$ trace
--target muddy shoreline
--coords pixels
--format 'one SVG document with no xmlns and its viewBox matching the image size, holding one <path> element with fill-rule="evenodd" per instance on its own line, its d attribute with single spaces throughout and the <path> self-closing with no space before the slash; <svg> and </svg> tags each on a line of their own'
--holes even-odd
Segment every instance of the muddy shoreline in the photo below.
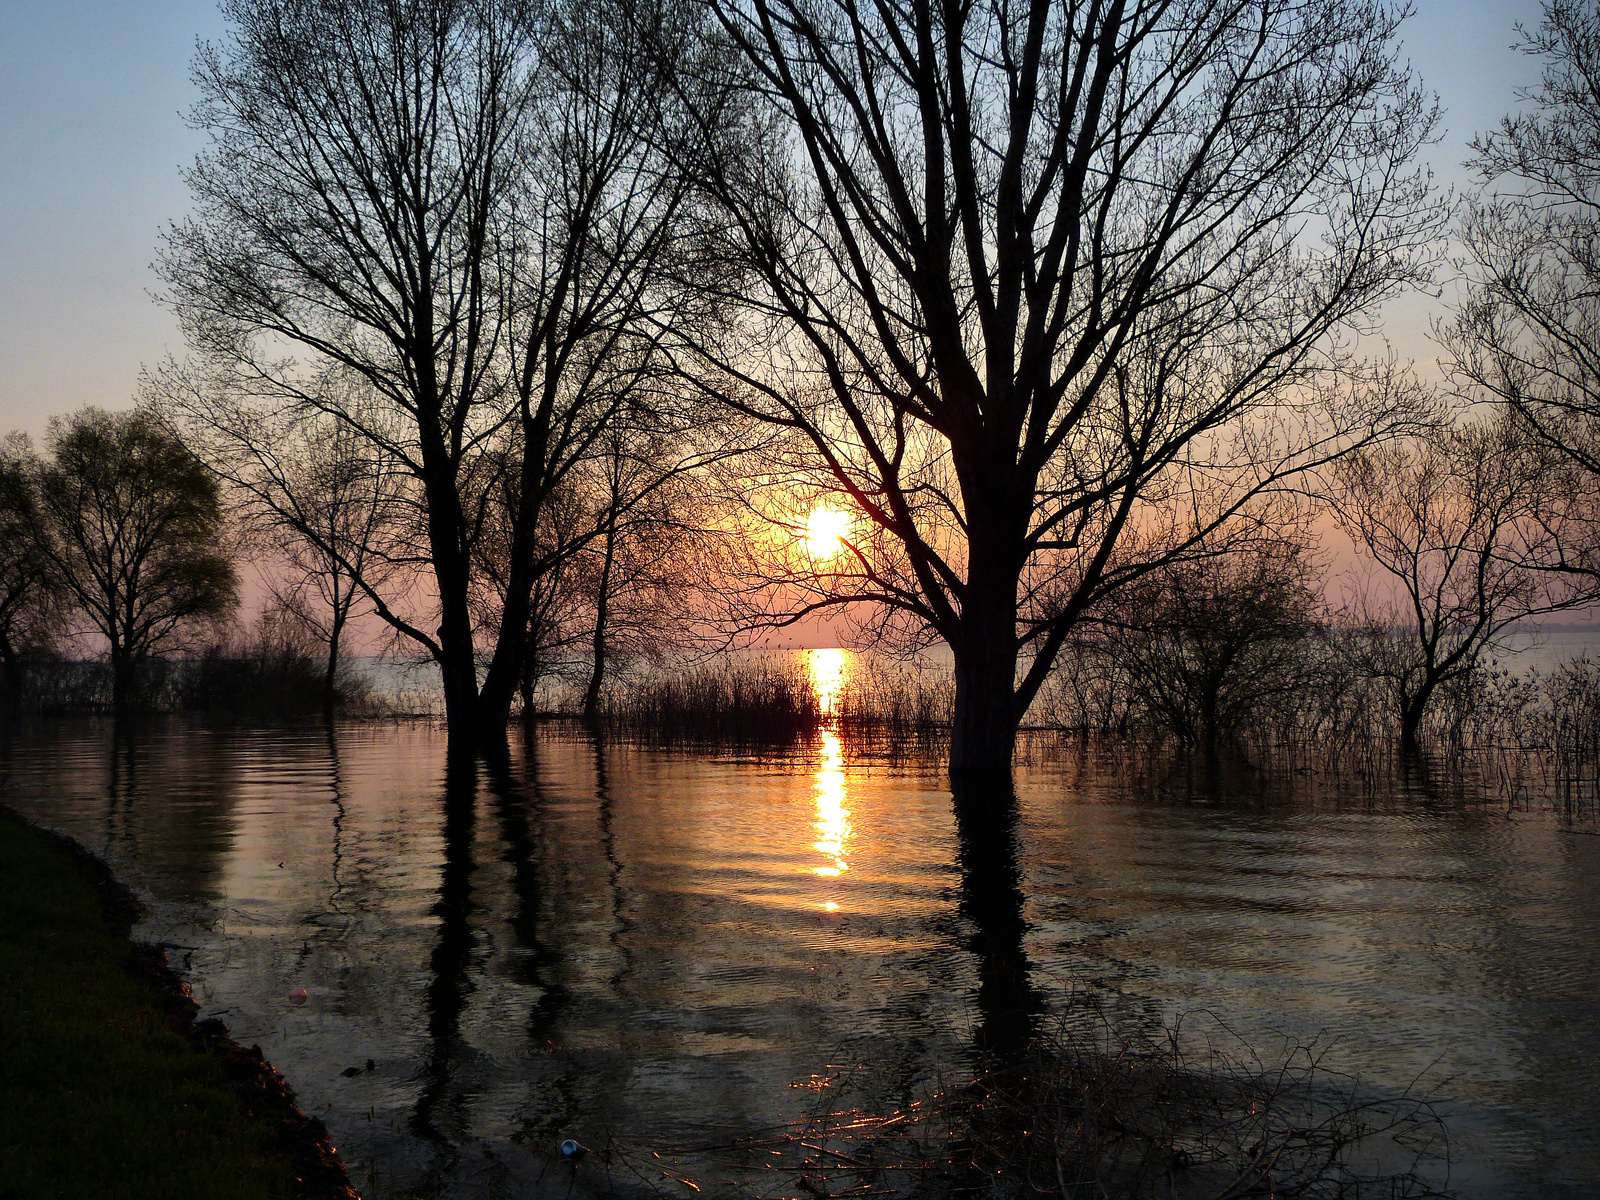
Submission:
<svg viewBox="0 0 1600 1200">
<path fill-rule="evenodd" d="M 0 810 L 43 832 L 70 857 L 96 891 L 113 932 L 129 940 L 133 950 L 126 968 L 154 992 L 169 1028 L 184 1037 L 195 1051 L 221 1060 L 225 1087 L 251 1119 L 263 1122 L 274 1131 L 278 1154 L 291 1170 L 297 1200 L 360 1200 L 323 1122 L 300 1109 L 290 1084 L 265 1058 L 259 1046 L 243 1046 L 231 1037 L 224 1022 L 215 1018 L 197 1020 L 198 1007 L 187 984 L 172 970 L 165 950 L 132 939 L 132 928 L 145 909 L 134 893 L 118 880 L 105 862 L 70 836 L 44 827 L 9 805 L 0 804 Z"/>
</svg>

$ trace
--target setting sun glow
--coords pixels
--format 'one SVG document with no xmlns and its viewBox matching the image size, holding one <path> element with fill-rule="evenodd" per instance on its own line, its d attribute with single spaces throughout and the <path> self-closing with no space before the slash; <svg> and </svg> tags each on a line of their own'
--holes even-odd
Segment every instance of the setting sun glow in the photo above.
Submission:
<svg viewBox="0 0 1600 1200">
<path fill-rule="evenodd" d="M 851 529 L 852 519 L 849 513 L 818 504 L 807 516 L 804 529 L 804 536 L 809 553 L 816 559 L 830 559 L 838 554 Z"/>
</svg>

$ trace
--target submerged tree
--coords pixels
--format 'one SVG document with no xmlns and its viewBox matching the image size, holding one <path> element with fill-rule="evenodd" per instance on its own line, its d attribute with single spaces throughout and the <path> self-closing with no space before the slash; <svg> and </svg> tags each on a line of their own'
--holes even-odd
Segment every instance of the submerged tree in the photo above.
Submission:
<svg viewBox="0 0 1600 1200">
<path fill-rule="evenodd" d="M 372 458 L 371 446 L 345 426 L 331 423 L 319 437 L 309 437 L 303 443 L 306 453 L 288 468 L 279 504 L 265 504 L 257 511 L 263 532 L 277 553 L 274 593 L 283 611 L 316 636 L 323 649 L 323 705 L 329 713 L 337 704 L 346 633 L 353 615 L 369 610 L 362 587 L 384 590 L 391 576 L 402 572 L 394 556 L 398 540 L 391 527 L 409 514 L 403 502 L 401 482 L 389 464 Z"/>
<path fill-rule="evenodd" d="M 705 236 L 729 268 L 705 284 L 741 307 L 742 318 L 682 348 L 682 362 L 711 394 L 791 435 L 769 478 L 781 505 L 827 498 L 857 518 L 846 559 L 777 573 L 802 595 L 786 616 L 861 601 L 950 645 L 957 675 L 951 771 L 1007 772 L 1018 726 L 1068 635 L 1098 602 L 1147 572 L 1217 538 L 1253 499 L 1354 446 L 1384 436 L 1408 409 L 1403 387 L 1360 388 L 1342 334 L 1394 293 L 1423 279 L 1441 215 L 1413 158 L 1435 129 L 1434 105 L 1395 58 L 1402 9 L 1369 0 L 1147 0 L 1086 4 L 856 5 L 845 0 L 706 0 L 725 53 L 690 61 L 682 80 L 701 128 L 676 151 L 710 209 Z"/>
<path fill-rule="evenodd" d="M 1276 539 L 1217 555 L 1181 561 L 1148 575 L 1126 588 L 1100 617 L 1107 629 L 1113 661 L 1124 671 L 1142 708 L 1185 743 L 1209 750 L 1271 704 L 1284 702 L 1306 684 L 1312 662 L 1306 650 L 1318 627 L 1320 600 L 1304 546 Z"/>
<path fill-rule="evenodd" d="M 155 654 L 183 646 L 196 624 L 219 619 L 231 611 L 235 602 L 235 572 L 223 542 L 224 516 L 218 483 L 204 465 L 146 410 L 112 414 L 89 407 L 70 417 L 53 419 L 47 441 L 48 458 L 39 470 L 40 544 L 51 575 L 73 606 L 107 645 L 112 671 L 114 709 L 122 714 L 132 707 L 140 667 Z"/>
<path fill-rule="evenodd" d="M 1380 569 L 1394 592 L 1368 596 L 1358 617 L 1363 634 L 1354 641 L 1365 672 L 1387 683 L 1404 748 L 1415 751 L 1429 704 L 1442 685 L 1469 676 L 1518 623 L 1593 601 L 1576 576 L 1562 570 L 1571 497 L 1582 481 L 1547 448 L 1529 441 L 1511 419 L 1458 426 L 1407 445 L 1394 444 L 1355 455 L 1344 464 L 1330 498 L 1341 526 Z"/>
<path fill-rule="evenodd" d="M 607 432 L 587 482 L 600 531 L 581 563 L 580 583 L 589 616 L 589 671 L 582 702 L 583 716 L 592 719 L 598 714 L 602 692 L 618 656 L 651 653 L 671 644 L 681 648 L 694 639 L 690 632 L 707 614 L 696 604 L 713 581 L 695 573 L 691 564 L 705 561 L 704 550 L 724 532 L 713 528 L 718 503 L 708 488 L 705 469 L 741 459 L 750 446 L 746 431 L 726 421 L 708 424 L 691 405 L 659 401 L 630 408 Z"/>
</svg>

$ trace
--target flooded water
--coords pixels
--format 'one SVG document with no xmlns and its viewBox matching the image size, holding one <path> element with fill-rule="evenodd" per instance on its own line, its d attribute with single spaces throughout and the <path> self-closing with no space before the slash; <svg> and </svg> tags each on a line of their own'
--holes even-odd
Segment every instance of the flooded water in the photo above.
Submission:
<svg viewBox="0 0 1600 1200">
<path fill-rule="evenodd" d="M 889 1107 L 935 1078 L 958 1079 L 1020 985 L 1049 1010 L 1092 999 L 1114 1024 L 1155 1029 L 1183 1014 L 1216 1013 L 1250 1046 L 1316 1039 L 1334 1064 L 1377 1093 L 1415 1087 L 1433 1096 L 1452 1133 L 1450 1179 L 1462 1196 L 1600 1196 L 1600 838 L 1554 817 L 1398 796 L 1377 801 L 1232 788 L 1142 792 L 1070 757 L 1021 770 L 1018 875 L 996 891 L 971 869 L 938 768 L 862 761 L 832 732 L 788 755 L 742 758 L 603 744 L 567 731 L 513 740 L 510 761 L 448 780 L 441 732 L 425 724 L 352 725 L 339 730 L 210 728 L 174 720 L 119 734 L 96 720 L 29 725 L 0 739 L 6 799 L 104 854 L 152 905 L 139 933 L 166 945 L 203 1007 L 267 1053 L 329 1129 L 365 1196 L 563 1196 L 570 1178 L 549 1168 L 560 1138 L 616 1147 L 638 1177 L 611 1181 L 622 1192 L 668 1183 L 649 1167 L 651 1150 L 774 1125 L 816 1105 L 815 1080 L 864 1067 L 850 1102 Z M 818 690 L 839 686 L 841 659 L 813 660 Z"/>
</svg>

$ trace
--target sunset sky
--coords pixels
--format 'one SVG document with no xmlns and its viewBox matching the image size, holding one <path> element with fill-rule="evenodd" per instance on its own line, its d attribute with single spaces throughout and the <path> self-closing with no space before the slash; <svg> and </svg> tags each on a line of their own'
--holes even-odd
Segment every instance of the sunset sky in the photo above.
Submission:
<svg viewBox="0 0 1600 1200">
<path fill-rule="evenodd" d="M 0 408 L 0 432 L 17 427 L 40 435 L 50 417 L 88 403 L 120 408 L 129 402 L 141 366 L 180 349 L 174 322 L 150 297 L 158 285 L 150 269 L 159 230 L 186 211 L 187 197 L 178 172 L 202 144 L 181 119 L 193 97 L 187 70 L 196 39 L 219 35 L 223 22 L 208 0 L 149 0 L 139 3 L 5 0 L 0 6 Z M 1466 141 L 1513 105 L 1513 88 L 1536 80 L 1535 63 L 1510 51 L 1513 21 L 1537 22 L 1536 0 L 1417 0 L 1417 13 L 1407 27 L 1406 52 L 1446 107 L 1447 136 L 1429 157 L 1442 182 L 1461 184 Z M 1427 334 L 1429 304 L 1410 303 L 1390 316 L 1389 332 L 1403 354 L 1432 361 Z"/>
</svg>

